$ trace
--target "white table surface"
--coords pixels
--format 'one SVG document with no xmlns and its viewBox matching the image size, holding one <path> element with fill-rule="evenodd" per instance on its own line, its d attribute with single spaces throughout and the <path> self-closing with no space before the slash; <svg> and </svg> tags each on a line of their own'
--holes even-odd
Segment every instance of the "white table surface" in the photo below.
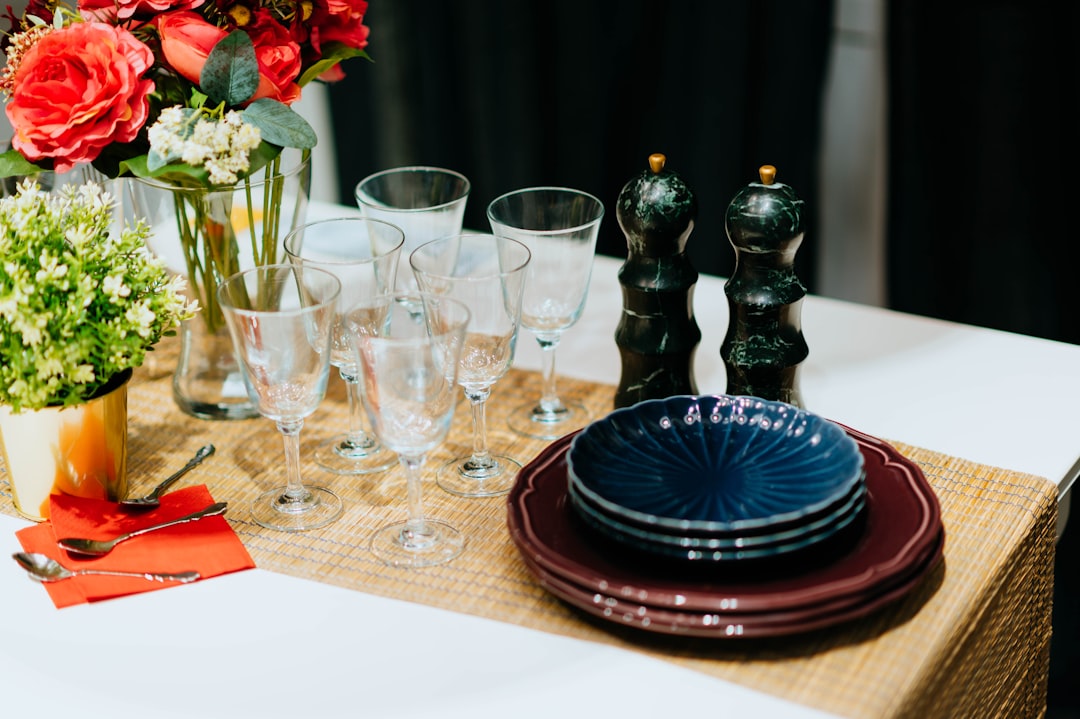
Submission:
<svg viewBox="0 0 1080 719">
<path fill-rule="evenodd" d="M 12 560 L 0 562 L 0 704 L 3 716 L 158 717 L 422 717 L 681 716 L 713 709 L 717 715 L 814 719 L 825 714 L 631 652 L 257 570 L 122 599 L 58 610 Z M 811 352 L 801 373 L 804 400 L 812 410 L 865 432 L 979 462 L 1042 475 L 1057 483 L 1062 495 L 1075 478 L 1080 434 L 1080 347 L 915 317 L 810 296 L 802 307 L 803 328 Z M 557 368 L 562 375 L 616 383 L 620 359 L 613 338 L 622 303 L 616 276 L 620 261 L 597 257 L 587 312 L 558 349 Z M 703 337 L 695 360 L 699 392 L 722 392 L 726 386 L 719 348 L 728 322 L 722 279 L 702 276 L 696 288 L 695 309 Z M 18 551 L 15 531 L 27 523 L 0 515 L 0 550 Z M 540 352 L 527 332 L 519 339 L 517 365 L 537 369 Z"/>
</svg>

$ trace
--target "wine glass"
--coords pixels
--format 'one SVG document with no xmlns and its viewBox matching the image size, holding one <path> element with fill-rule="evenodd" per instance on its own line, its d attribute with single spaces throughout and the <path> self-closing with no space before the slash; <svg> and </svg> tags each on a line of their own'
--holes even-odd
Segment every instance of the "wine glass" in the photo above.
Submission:
<svg viewBox="0 0 1080 719">
<path fill-rule="evenodd" d="M 347 431 L 323 443 L 315 450 L 315 462 L 330 472 L 349 475 L 379 472 L 398 464 L 396 455 L 381 446 L 369 426 L 361 401 L 360 368 L 351 339 L 342 317 L 363 300 L 393 291 L 404 234 L 400 228 L 383 221 L 354 216 L 329 219 L 303 225 L 286 235 L 284 246 L 288 259 L 302 266 L 315 267 L 331 272 L 342 284 L 330 363 L 337 368 L 346 387 L 349 415 Z"/>
<path fill-rule="evenodd" d="M 383 220 L 401 227 L 405 234 L 405 255 L 428 241 L 461 233 L 466 205 L 471 188 L 469 180 L 459 173 L 447 169 L 424 166 L 408 166 L 385 170 L 371 175 L 360 181 L 355 188 L 355 199 L 364 216 Z M 398 276 L 398 291 L 416 294 L 417 286 L 411 272 L 401 272 Z"/>
<path fill-rule="evenodd" d="M 287 531 L 301 531 L 328 525 L 343 514 L 342 501 L 328 489 L 303 484 L 300 469 L 300 434 L 305 418 L 314 413 L 324 396 L 329 376 L 329 358 L 341 284 L 333 274 L 317 269 L 278 263 L 231 275 L 217 288 L 217 296 L 235 348 L 248 394 L 261 415 L 274 421 L 283 436 L 287 484 L 259 495 L 251 505 L 251 519 L 263 527 Z"/>
<path fill-rule="evenodd" d="M 426 518 L 423 508 L 421 475 L 426 455 L 447 438 L 455 406 L 456 380 L 460 353 L 470 315 L 465 305 L 446 297 L 415 298 L 407 303 L 400 297 L 386 296 L 375 305 L 352 314 L 348 323 L 361 361 L 364 386 L 363 402 L 382 444 L 397 453 L 406 475 L 408 519 L 378 528 L 369 540 L 369 549 L 384 562 L 392 566 L 421 567 L 445 563 L 462 553 L 466 540 L 460 531 L 445 522 Z M 421 307 L 419 323 L 411 306 Z"/>
<path fill-rule="evenodd" d="M 460 234 L 423 244 L 411 253 L 409 261 L 421 292 L 452 297 L 468 307 L 471 317 L 461 356 L 458 379 L 471 406 L 473 423 L 473 447 L 470 455 L 453 459 L 435 474 L 438 485 L 452 494 L 468 497 L 487 497 L 508 493 L 521 464 L 510 457 L 491 454 L 488 444 L 485 405 L 493 384 L 507 372 L 512 362 L 521 315 L 522 297 L 530 257 L 528 249 L 519 242 L 486 234 Z"/>
<path fill-rule="evenodd" d="M 555 351 L 563 332 L 576 323 L 584 307 L 590 280 L 596 242 L 604 210 L 601 200 L 585 192 L 562 187 L 537 187 L 518 190 L 498 197 L 489 204 L 486 215 L 496 236 L 519 240 L 532 252 L 523 302 L 521 324 L 534 334 L 542 351 L 542 390 L 539 401 L 515 408 L 508 417 L 509 426 L 519 434 L 542 439 L 556 439 L 585 424 L 588 415 L 583 405 L 563 401 L 558 394 L 556 384 Z"/>
</svg>

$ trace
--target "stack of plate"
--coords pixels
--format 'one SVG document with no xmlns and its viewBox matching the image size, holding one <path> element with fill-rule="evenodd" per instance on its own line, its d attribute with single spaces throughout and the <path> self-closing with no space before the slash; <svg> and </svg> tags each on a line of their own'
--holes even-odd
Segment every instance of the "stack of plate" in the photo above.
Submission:
<svg viewBox="0 0 1080 719">
<path fill-rule="evenodd" d="M 575 607 L 607 621 L 652 632 L 718 638 L 779 636 L 808 631 L 863 617 L 913 591 L 941 561 L 944 536 L 937 499 L 918 467 L 884 442 L 786 406 L 767 413 L 753 410 L 761 400 L 725 397 L 672 398 L 678 411 L 652 414 L 655 425 L 628 422 L 622 409 L 575 435 L 556 440 L 521 471 L 508 499 L 508 527 L 527 567 L 548 591 Z M 776 467 L 795 468 L 768 491 L 740 489 L 733 473 L 729 487 L 693 491 L 659 488 L 650 454 L 669 455 L 661 474 L 672 479 L 717 480 L 718 474 L 696 461 L 680 461 L 679 470 L 671 470 L 671 455 L 720 457 L 720 450 L 730 451 L 722 465 L 739 466 L 742 456 L 760 455 L 744 469 L 783 475 Z M 848 460 L 826 462 L 784 453 L 784 448 L 807 438 L 810 445 Z M 739 451 L 712 436 L 764 424 Z M 592 435 L 605 449 L 593 466 L 589 433 L 602 425 L 614 431 Z M 709 421 L 714 430 L 669 433 L 665 430 L 680 423 L 690 427 Z M 618 481 L 598 468 L 617 464 L 632 476 Z M 844 439 L 853 443 L 860 460 L 851 462 Z M 805 487 L 794 478 L 806 476 Z"/>
<path fill-rule="evenodd" d="M 661 400 L 650 400 L 614 412 L 591 425 L 573 439 L 568 456 L 569 502 L 585 522 L 612 540 L 660 557 L 701 562 L 727 562 L 768 557 L 807 549 L 848 527 L 861 515 L 865 505 L 864 461 L 856 443 L 840 426 L 788 404 L 749 397 L 715 396 L 679 396 Z"/>
</svg>

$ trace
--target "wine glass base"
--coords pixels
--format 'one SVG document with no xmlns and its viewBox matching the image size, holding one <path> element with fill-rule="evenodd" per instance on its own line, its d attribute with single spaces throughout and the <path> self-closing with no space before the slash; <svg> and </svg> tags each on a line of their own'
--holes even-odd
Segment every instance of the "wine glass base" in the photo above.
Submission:
<svg viewBox="0 0 1080 719">
<path fill-rule="evenodd" d="M 397 455 L 389 451 L 375 440 L 369 449 L 360 444 L 350 441 L 347 435 L 340 435 L 318 446 L 314 456 L 315 462 L 323 469 L 336 474 L 345 475 L 370 474 L 383 471 L 398 465 Z"/>
<path fill-rule="evenodd" d="M 518 434 L 534 438 L 549 440 L 557 439 L 583 427 L 588 423 L 589 415 L 584 406 L 578 403 L 564 403 L 562 411 L 552 413 L 543 411 L 538 404 L 533 403 L 519 406 L 510 413 L 507 421 L 510 428 Z"/>
<path fill-rule="evenodd" d="M 250 513 L 252 521 L 266 528 L 283 531 L 304 531 L 318 528 L 328 525 L 342 516 L 344 508 L 340 498 L 328 489 L 305 485 L 307 496 L 297 501 L 290 501 L 285 493 L 286 489 L 282 487 L 263 493 L 252 503 Z"/>
<path fill-rule="evenodd" d="M 522 465 L 511 457 L 491 455 L 491 459 L 496 463 L 496 467 L 492 469 L 471 471 L 465 467 L 470 458 L 457 458 L 446 463 L 436 472 L 436 482 L 438 486 L 449 493 L 462 497 L 473 498 L 493 497 L 508 494 Z"/>
<path fill-rule="evenodd" d="M 465 537 L 458 530 L 443 522 L 435 520 L 424 520 L 422 524 L 423 529 L 420 533 L 413 531 L 409 522 L 401 522 L 385 526 L 377 530 L 369 541 L 369 550 L 387 565 L 398 567 L 415 568 L 433 566 L 447 563 L 462 553 L 465 546 Z"/>
</svg>

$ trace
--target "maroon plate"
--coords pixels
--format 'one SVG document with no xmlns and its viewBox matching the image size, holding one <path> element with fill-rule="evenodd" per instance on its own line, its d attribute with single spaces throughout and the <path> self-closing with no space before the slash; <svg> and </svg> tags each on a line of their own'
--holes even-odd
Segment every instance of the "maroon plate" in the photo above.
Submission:
<svg viewBox="0 0 1080 719">
<path fill-rule="evenodd" d="M 822 603 L 807 609 L 739 614 L 723 612 L 711 613 L 658 608 L 636 603 L 630 600 L 590 591 L 575 584 L 570 580 L 551 574 L 523 555 L 523 561 L 545 589 L 567 603 L 594 616 L 619 625 L 661 634 L 725 639 L 785 636 L 816 630 L 864 617 L 903 597 L 922 581 L 941 561 L 944 538 L 942 534 L 931 557 L 906 578 L 874 594 Z"/>
<path fill-rule="evenodd" d="M 519 551 L 535 565 L 588 591 L 654 608 L 707 613 L 775 613 L 787 610 L 805 610 L 815 605 L 844 599 L 863 600 L 904 581 L 930 562 L 942 531 L 939 502 L 918 467 L 885 442 L 848 429 L 863 453 L 866 465 L 867 508 L 859 525 L 803 552 L 729 566 L 695 566 L 641 556 L 594 533 L 580 521 L 568 503 L 565 455 L 573 434 L 556 440 L 521 470 L 507 500 L 509 532 Z"/>
</svg>

